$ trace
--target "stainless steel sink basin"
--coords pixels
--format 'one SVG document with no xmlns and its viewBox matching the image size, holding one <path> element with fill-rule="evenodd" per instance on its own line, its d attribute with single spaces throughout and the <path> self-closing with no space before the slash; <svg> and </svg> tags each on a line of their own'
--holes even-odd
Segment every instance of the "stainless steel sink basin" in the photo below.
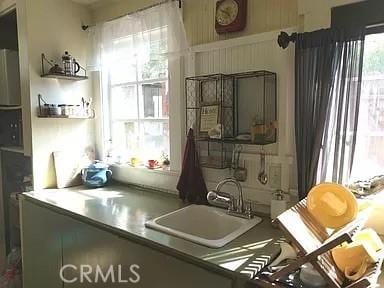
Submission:
<svg viewBox="0 0 384 288">
<path fill-rule="evenodd" d="M 214 248 L 218 248 L 223 246 L 235 239 L 262 221 L 262 219 L 258 217 L 251 219 L 244 219 L 228 215 L 224 209 L 201 205 L 191 205 L 186 207 L 146 222 L 146 227 L 152 228 L 174 236 L 176 236 L 203 245 Z"/>
</svg>

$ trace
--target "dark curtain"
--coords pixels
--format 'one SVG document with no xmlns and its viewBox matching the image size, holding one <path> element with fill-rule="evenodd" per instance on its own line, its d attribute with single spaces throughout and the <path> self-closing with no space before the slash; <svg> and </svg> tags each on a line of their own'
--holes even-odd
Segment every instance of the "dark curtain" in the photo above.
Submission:
<svg viewBox="0 0 384 288">
<path fill-rule="evenodd" d="M 350 170 L 352 163 L 357 125 L 363 57 L 364 37 L 364 29 L 359 28 L 350 30 L 334 29 L 326 29 L 297 35 L 295 57 L 296 90 L 295 101 L 295 127 L 299 199 L 305 198 L 310 189 L 315 185 L 318 178 L 318 168 L 320 167 L 321 180 L 327 180 L 339 182 L 338 176 L 343 175 L 345 171 Z M 326 170 L 331 166 L 336 178 L 325 179 L 327 175 Z"/>
</svg>

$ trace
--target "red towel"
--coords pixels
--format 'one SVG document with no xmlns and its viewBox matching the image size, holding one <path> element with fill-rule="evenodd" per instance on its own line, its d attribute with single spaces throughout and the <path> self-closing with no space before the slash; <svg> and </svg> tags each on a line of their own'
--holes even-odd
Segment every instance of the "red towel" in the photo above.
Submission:
<svg viewBox="0 0 384 288">
<path fill-rule="evenodd" d="M 193 129 L 190 129 L 188 133 L 187 142 L 185 148 L 183 161 L 182 170 L 177 186 L 179 192 L 179 196 L 182 200 L 192 204 L 207 204 L 207 195 L 208 191 L 204 180 L 198 158 L 193 135 Z"/>
</svg>

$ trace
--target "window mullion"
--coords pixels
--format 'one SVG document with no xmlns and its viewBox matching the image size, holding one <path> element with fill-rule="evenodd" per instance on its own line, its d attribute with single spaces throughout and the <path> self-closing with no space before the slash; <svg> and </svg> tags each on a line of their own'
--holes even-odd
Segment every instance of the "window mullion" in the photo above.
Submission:
<svg viewBox="0 0 384 288">
<path fill-rule="evenodd" d="M 136 63 L 135 72 L 135 76 L 136 84 L 135 82 L 136 90 L 136 94 L 137 112 L 137 116 L 138 134 L 138 138 L 139 148 L 141 145 L 142 138 L 141 135 L 141 131 L 142 127 L 140 119 L 140 104 L 139 85 L 138 81 L 139 83 L 138 69 L 139 65 L 138 60 L 138 51 L 137 47 L 135 43 L 137 43 L 138 39 L 136 34 L 133 39 L 134 39 L 134 44 L 135 54 L 135 65 Z"/>
<path fill-rule="evenodd" d="M 110 78 L 107 81 L 110 103 L 107 112 L 110 116 L 108 125 L 111 137 L 115 137 L 117 151 L 123 151 L 127 150 L 127 156 L 145 158 L 149 157 L 157 158 L 163 149 L 169 156 L 169 139 L 165 138 L 169 128 L 169 117 L 166 119 L 162 119 L 164 113 L 159 113 L 162 109 L 170 109 L 160 96 L 166 97 L 162 93 L 169 93 L 169 76 L 165 77 L 168 73 L 163 69 L 167 69 L 162 62 L 158 64 L 156 58 L 152 59 L 152 52 L 156 53 L 157 46 L 148 44 L 148 35 L 143 35 L 139 33 L 131 36 L 133 41 L 133 47 L 129 45 L 130 42 L 125 44 L 124 39 L 115 43 L 119 49 L 116 57 L 125 58 L 118 62 L 115 71 L 111 70 Z M 123 64 L 126 62 L 134 67 L 125 69 Z M 158 95 L 156 94 L 156 84 L 161 82 Z M 137 100 L 134 106 L 129 104 Z M 128 105 L 121 106 L 120 103 L 127 103 Z M 167 123 L 168 127 L 165 131 L 165 123 Z M 130 73 L 125 76 L 120 73 Z M 137 115 L 132 115 L 135 109 Z M 111 117 L 115 111 L 115 117 Z M 163 104 L 167 106 L 162 107 Z"/>
<path fill-rule="evenodd" d="M 108 136 L 107 142 L 108 142 L 112 141 L 113 144 L 112 134 L 113 125 L 112 116 L 113 111 L 112 110 L 112 92 L 111 79 L 111 75 L 110 71 L 108 71 L 107 76 L 107 81 L 108 97 L 108 103 L 107 107 L 109 108 L 107 117 L 108 119 L 108 131 L 106 131 Z"/>
<path fill-rule="evenodd" d="M 129 82 L 124 82 L 117 84 L 111 84 L 112 86 L 112 88 L 128 86 L 139 84 L 151 84 L 161 82 L 165 82 L 169 81 L 169 77 L 165 77 L 167 78 L 156 78 L 145 80 L 141 80 Z"/>
</svg>

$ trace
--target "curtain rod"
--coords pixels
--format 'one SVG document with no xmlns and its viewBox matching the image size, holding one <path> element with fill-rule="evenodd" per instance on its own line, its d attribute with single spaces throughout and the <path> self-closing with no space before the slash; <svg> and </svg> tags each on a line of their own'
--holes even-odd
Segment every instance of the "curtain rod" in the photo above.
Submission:
<svg viewBox="0 0 384 288">
<path fill-rule="evenodd" d="M 279 35 L 277 40 L 278 44 L 281 48 L 285 49 L 288 47 L 290 42 L 296 42 L 297 37 L 297 33 L 293 33 L 290 35 L 287 33 L 283 31 L 281 31 L 280 35 Z"/>
<path fill-rule="evenodd" d="M 182 6 L 182 0 L 165 0 L 142 8 L 136 10 L 120 16 L 108 20 L 105 22 L 110 22 L 124 17 L 127 16 L 144 11 L 148 9 L 156 7 L 168 2 L 173 2 L 178 1 L 180 10 Z M 95 25 L 82 25 L 81 29 L 85 31 L 90 27 L 97 26 Z"/>
<path fill-rule="evenodd" d="M 277 40 L 278 44 L 281 48 L 286 49 L 289 45 L 290 42 L 295 43 L 297 39 L 297 33 L 293 33 L 290 35 L 287 33 L 283 31 L 281 31 L 279 35 Z M 365 29 L 368 31 L 378 31 L 372 33 L 382 33 L 382 31 L 384 28 L 384 23 L 383 23 L 379 22 L 381 23 L 371 24 L 366 26 Z M 376 29 L 381 29 L 379 30 Z"/>
</svg>

